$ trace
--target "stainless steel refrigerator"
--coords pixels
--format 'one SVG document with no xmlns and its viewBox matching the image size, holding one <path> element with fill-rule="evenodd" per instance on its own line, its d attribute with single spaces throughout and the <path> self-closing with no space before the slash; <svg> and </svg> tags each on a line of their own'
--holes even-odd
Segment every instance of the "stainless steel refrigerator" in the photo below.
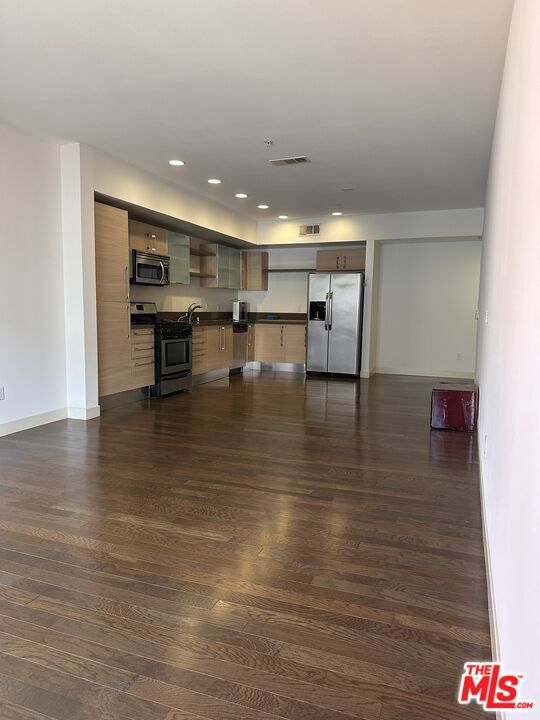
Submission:
<svg viewBox="0 0 540 720">
<path fill-rule="evenodd" d="M 364 273 L 337 273 L 310 273 L 308 289 L 308 319 L 306 372 L 316 372 L 358 375 L 360 371 L 364 281 Z"/>
</svg>

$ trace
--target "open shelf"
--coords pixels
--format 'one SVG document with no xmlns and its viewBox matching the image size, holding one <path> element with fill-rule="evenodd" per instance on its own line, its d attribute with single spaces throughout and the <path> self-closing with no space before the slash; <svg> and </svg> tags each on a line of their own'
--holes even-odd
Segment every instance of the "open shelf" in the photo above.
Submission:
<svg viewBox="0 0 540 720">
<path fill-rule="evenodd" d="M 217 255 L 217 251 L 215 252 L 202 251 L 197 249 L 191 248 L 190 249 L 190 254 L 194 256 L 201 257 L 214 257 Z"/>
<path fill-rule="evenodd" d="M 190 276 L 194 277 L 205 278 L 215 278 L 218 276 L 214 274 L 209 274 L 203 273 L 196 271 L 190 271 Z"/>
</svg>

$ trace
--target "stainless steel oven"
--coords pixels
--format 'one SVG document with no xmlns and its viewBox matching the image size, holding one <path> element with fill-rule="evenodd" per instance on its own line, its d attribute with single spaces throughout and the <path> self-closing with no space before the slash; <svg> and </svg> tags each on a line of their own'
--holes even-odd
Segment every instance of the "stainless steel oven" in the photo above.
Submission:
<svg viewBox="0 0 540 720">
<path fill-rule="evenodd" d="M 163 256 L 132 250 L 132 271 L 131 282 L 135 284 L 158 285 L 169 285 L 169 268 L 170 258 L 167 256 Z"/>
<path fill-rule="evenodd" d="M 178 328 L 164 328 L 160 334 L 160 368 L 162 376 L 174 374 L 191 370 L 192 360 L 192 346 L 191 327 Z M 172 336 L 163 335 L 169 331 Z M 184 334 L 181 336 L 176 336 L 180 333 Z"/>
<path fill-rule="evenodd" d="M 170 323 L 165 322 L 156 324 L 156 382 L 152 394 L 159 397 L 190 388 L 192 384 L 192 328 L 190 324 L 174 322 Z"/>
</svg>

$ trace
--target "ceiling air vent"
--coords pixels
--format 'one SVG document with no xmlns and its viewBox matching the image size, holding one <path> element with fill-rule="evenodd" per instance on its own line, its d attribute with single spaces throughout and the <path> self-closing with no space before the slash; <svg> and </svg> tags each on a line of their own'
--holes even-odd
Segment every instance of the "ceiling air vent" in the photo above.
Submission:
<svg viewBox="0 0 540 720">
<path fill-rule="evenodd" d="M 312 162 L 305 156 L 297 156 L 295 157 L 284 158 L 278 159 L 272 159 L 268 161 L 274 166 L 293 165 L 302 164 Z"/>
<path fill-rule="evenodd" d="M 320 234 L 320 224 L 314 224 L 312 225 L 299 225 L 299 236 L 305 236 L 316 235 Z"/>
</svg>

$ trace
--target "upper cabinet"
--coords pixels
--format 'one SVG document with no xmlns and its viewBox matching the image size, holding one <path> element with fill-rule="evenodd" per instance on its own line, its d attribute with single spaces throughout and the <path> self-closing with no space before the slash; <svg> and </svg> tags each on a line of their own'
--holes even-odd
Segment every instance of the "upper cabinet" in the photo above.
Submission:
<svg viewBox="0 0 540 720">
<path fill-rule="evenodd" d="M 167 231 L 163 228 L 154 226 L 134 220 L 130 220 L 129 225 L 130 245 L 132 250 L 136 250 L 142 252 L 152 253 L 163 256 L 167 255 Z"/>
<path fill-rule="evenodd" d="M 96 268 L 96 293 L 98 301 L 129 302 L 129 242 L 128 213 L 124 210 L 95 202 L 95 246 Z"/>
<path fill-rule="evenodd" d="M 251 291 L 268 291 L 268 252 L 264 251 L 249 251 L 241 253 L 241 289 Z"/>
<path fill-rule="evenodd" d="M 206 244 L 204 254 L 201 252 L 200 263 L 200 269 L 201 287 L 218 288 L 240 289 L 240 250 L 226 246 L 214 244 Z"/>
<path fill-rule="evenodd" d="M 170 258 L 169 277 L 171 284 L 190 284 L 190 237 L 171 231 L 167 231 L 166 235 L 167 243 L 167 251 L 163 254 L 168 254 Z"/>
<path fill-rule="evenodd" d="M 349 270 L 353 271 L 360 270 L 365 270 L 365 262 L 366 252 L 365 247 L 353 247 L 349 249 L 338 248 L 331 250 L 317 250 L 317 263 L 316 267 L 317 271 L 337 271 Z"/>
</svg>

